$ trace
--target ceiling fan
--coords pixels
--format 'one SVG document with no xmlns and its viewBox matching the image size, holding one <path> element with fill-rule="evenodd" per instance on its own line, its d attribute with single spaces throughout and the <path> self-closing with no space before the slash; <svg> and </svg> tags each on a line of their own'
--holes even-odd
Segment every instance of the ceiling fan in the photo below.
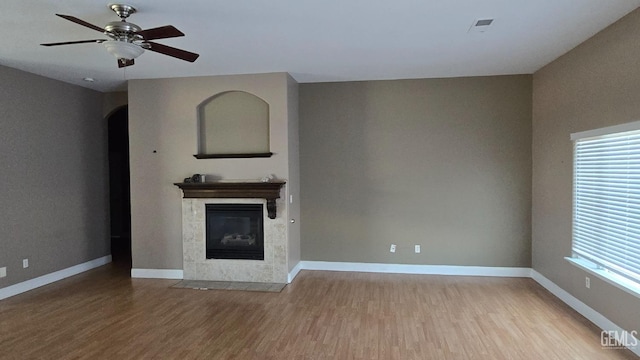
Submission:
<svg viewBox="0 0 640 360">
<path fill-rule="evenodd" d="M 182 32 L 170 25 L 143 30 L 138 26 L 125 20 L 137 10 L 135 8 L 125 4 L 109 4 L 110 8 L 122 19 L 118 21 L 109 22 L 103 29 L 73 16 L 57 14 L 56 15 L 62 18 L 105 34 L 110 39 L 98 39 L 62 42 L 40 44 L 43 46 L 53 46 L 88 43 L 101 43 L 106 47 L 107 51 L 116 57 L 120 68 L 134 65 L 134 59 L 141 55 L 145 50 L 149 50 L 190 62 L 194 62 L 199 56 L 198 54 L 150 41 L 151 40 L 170 38 L 184 36 Z"/>
</svg>

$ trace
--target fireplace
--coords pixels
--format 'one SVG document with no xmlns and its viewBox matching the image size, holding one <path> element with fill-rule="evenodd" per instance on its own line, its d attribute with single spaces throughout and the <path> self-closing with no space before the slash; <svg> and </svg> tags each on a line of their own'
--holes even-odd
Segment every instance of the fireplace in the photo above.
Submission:
<svg viewBox="0 0 640 360">
<path fill-rule="evenodd" d="M 231 259 L 264 260 L 263 204 L 206 204 L 206 259 Z"/>
<path fill-rule="evenodd" d="M 205 183 L 175 183 L 183 191 L 182 212 L 183 278 L 188 280 L 235 281 L 273 283 L 284 283 L 288 281 L 288 242 L 287 203 L 281 200 L 280 194 L 286 182 L 282 181 L 260 182 L 253 181 L 220 181 Z M 250 209 L 261 208 L 262 252 L 263 260 L 247 260 L 231 258 L 210 258 L 207 254 L 207 209 L 208 205 L 227 205 L 238 206 L 253 205 Z M 246 220 L 233 220 L 228 223 L 242 228 L 234 231 L 223 231 L 221 243 L 225 233 L 229 235 L 223 246 L 228 247 L 233 246 L 247 248 L 253 246 L 252 236 L 244 232 L 247 226 L 251 229 L 251 220 L 248 226 Z M 239 218 L 244 218 L 246 214 L 240 214 Z"/>
</svg>

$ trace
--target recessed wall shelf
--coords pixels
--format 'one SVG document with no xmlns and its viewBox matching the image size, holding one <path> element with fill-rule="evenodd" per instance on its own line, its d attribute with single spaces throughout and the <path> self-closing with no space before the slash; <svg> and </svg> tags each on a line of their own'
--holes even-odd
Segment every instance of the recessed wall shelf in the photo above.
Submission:
<svg viewBox="0 0 640 360">
<path fill-rule="evenodd" d="M 242 91 L 227 91 L 208 98 L 198 105 L 198 154 L 193 156 L 199 159 L 222 158 L 263 158 L 272 156 L 270 146 L 270 113 L 269 104 L 258 96 Z"/>
<path fill-rule="evenodd" d="M 198 159 L 210 159 L 233 158 L 267 158 L 272 156 L 273 154 L 271 151 L 266 153 L 251 153 L 229 154 L 198 154 L 192 155 Z"/>
</svg>

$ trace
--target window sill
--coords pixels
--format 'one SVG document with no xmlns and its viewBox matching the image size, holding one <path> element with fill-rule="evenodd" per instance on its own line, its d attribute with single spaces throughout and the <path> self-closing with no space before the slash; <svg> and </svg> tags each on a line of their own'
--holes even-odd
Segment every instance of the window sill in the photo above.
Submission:
<svg viewBox="0 0 640 360">
<path fill-rule="evenodd" d="M 566 260 L 573 265 L 591 274 L 616 287 L 640 299 L 640 286 L 627 279 L 598 267 L 589 261 L 581 258 L 569 257 L 565 257 Z"/>
</svg>

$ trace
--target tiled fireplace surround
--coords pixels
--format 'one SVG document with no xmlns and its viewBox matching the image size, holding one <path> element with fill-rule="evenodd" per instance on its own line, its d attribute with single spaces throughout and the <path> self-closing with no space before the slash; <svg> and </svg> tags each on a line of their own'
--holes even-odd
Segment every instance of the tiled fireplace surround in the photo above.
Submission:
<svg viewBox="0 0 640 360">
<path fill-rule="evenodd" d="M 281 200 L 277 200 L 277 211 L 274 219 L 269 218 L 266 199 L 254 198 L 186 198 L 182 200 L 183 256 L 183 278 L 189 280 L 236 281 L 273 283 L 286 283 L 288 279 L 287 254 L 287 229 L 285 207 L 281 205 Z M 205 204 L 254 204 L 258 203 L 263 204 L 264 242 L 264 260 L 207 259 L 206 258 Z"/>
</svg>

